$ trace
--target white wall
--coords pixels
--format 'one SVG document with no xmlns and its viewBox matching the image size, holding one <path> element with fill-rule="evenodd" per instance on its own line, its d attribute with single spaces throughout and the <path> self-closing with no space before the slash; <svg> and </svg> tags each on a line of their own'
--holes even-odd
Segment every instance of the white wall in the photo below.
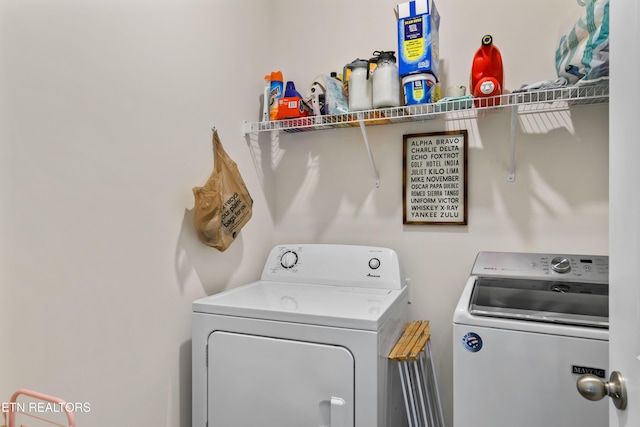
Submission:
<svg viewBox="0 0 640 427">
<path fill-rule="evenodd" d="M 254 33 L 270 10 L 262 1 L 245 2 L 185 0 L 157 1 L 148 0 L 72 1 L 3 0 L 0 4 L 0 278 L 0 402 L 8 401 L 14 389 L 28 388 L 62 397 L 71 402 L 90 402 L 90 414 L 77 414 L 78 426 L 190 426 L 191 367 L 190 326 L 192 300 L 258 278 L 259 268 L 273 243 L 273 225 L 262 182 L 241 132 L 241 122 L 258 111 L 263 67 L 254 67 L 249 60 L 269 62 L 268 52 L 254 49 L 260 36 Z M 192 226 L 193 187 L 203 185 L 213 169 L 210 127 L 215 123 L 229 155 L 236 160 L 255 201 L 255 214 L 237 241 L 223 254 L 198 242 Z M 257 87 L 245 84 L 255 78 Z"/>
<path fill-rule="evenodd" d="M 573 108 L 569 111 L 521 117 L 518 134 L 516 183 L 506 182 L 510 117 L 507 110 L 460 122 L 439 120 L 369 128 L 369 138 L 381 177 L 381 187 L 376 189 L 358 128 L 279 136 L 272 144 L 267 134 L 241 136 L 241 122 L 258 120 L 263 75 L 279 68 L 304 94 L 317 74 L 338 70 L 357 57 L 369 58 L 374 50 L 396 50 L 394 0 L 314 1 L 149 0 L 71 1 L 3 0 L 0 4 L 0 292 L 0 401 L 6 401 L 16 388 L 30 388 L 92 405 L 90 414 L 77 414 L 79 425 L 190 425 L 190 301 L 258 278 L 267 252 L 277 242 L 333 242 L 388 246 L 397 250 L 413 283 L 412 318 L 431 320 L 440 383 L 449 424 L 451 411 L 451 320 L 453 309 L 477 250 L 503 250 L 608 253 L 607 106 Z M 576 6 L 575 0 L 529 2 L 490 0 L 437 3 L 442 19 L 440 31 L 443 84 L 467 84 L 471 58 L 485 33 L 492 33 L 505 61 L 507 89 L 554 77 L 553 56 L 558 32 Z M 402 226 L 402 134 L 469 129 L 469 226 Z M 218 126 L 223 143 L 240 168 L 255 201 L 254 216 L 231 248 L 222 254 L 198 242 L 192 227 L 192 187 L 204 184 L 212 168 L 210 126 Z"/>
</svg>

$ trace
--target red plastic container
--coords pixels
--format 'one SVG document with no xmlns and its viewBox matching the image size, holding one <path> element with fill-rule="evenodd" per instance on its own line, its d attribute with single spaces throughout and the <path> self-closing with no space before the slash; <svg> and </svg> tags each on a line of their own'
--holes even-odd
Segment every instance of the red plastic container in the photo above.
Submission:
<svg viewBox="0 0 640 427">
<path fill-rule="evenodd" d="M 470 88 L 471 94 L 476 98 L 480 98 L 475 101 L 476 107 L 492 106 L 500 104 L 500 98 L 491 98 L 503 94 L 504 75 L 502 59 L 499 49 L 493 43 L 492 35 L 484 35 L 481 46 L 477 51 L 473 59 L 471 74 Z"/>
</svg>

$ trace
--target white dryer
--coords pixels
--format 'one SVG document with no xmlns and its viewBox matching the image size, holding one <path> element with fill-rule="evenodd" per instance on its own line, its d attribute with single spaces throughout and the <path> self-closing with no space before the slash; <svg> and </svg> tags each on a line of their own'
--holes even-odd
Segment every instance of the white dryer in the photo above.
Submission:
<svg viewBox="0 0 640 427">
<path fill-rule="evenodd" d="M 386 358 L 399 337 L 408 318 L 408 293 L 400 263 L 395 251 L 384 248 L 343 245 L 301 245 L 279 245 L 271 251 L 264 267 L 261 280 L 195 301 L 192 316 L 193 427 L 271 427 L 294 426 L 342 427 L 397 427 L 407 424 L 398 372 Z"/>
</svg>

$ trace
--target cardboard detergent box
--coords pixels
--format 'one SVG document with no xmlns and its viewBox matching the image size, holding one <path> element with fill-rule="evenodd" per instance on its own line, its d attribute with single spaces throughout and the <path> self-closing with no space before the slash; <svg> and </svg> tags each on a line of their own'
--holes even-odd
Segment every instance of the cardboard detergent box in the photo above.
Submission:
<svg viewBox="0 0 640 427">
<path fill-rule="evenodd" d="M 430 0 L 416 0 L 396 5 L 396 10 L 398 29 L 398 64 L 400 77 L 415 73 L 429 72 L 439 80 L 439 31 L 440 17 L 434 2 Z"/>
<path fill-rule="evenodd" d="M 313 114 L 309 106 L 303 101 L 301 97 L 296 96 L 294 97 L 285 97 L 278 99 L 278 103 L 277 120 L 298 118 L 305 117 Z"/>
</svg>

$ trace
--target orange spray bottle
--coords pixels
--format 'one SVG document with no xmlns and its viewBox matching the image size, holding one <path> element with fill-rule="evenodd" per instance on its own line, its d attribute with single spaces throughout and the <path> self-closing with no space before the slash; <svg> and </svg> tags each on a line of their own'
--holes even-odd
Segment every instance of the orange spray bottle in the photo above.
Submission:
<svg viewBox="0 0 640 427">
<path fill-rule="evenodd" d="M 270 120 L 277 120 L 278 110 L 278 100 L 282 98 L 284 94 L 284 87 L 283 76 L 281 71 L 276 71 L 270 73 L 270 93 L 269 102 L 270 116 Z M 265 75 L 265 80 L 267 77 Z"/>
</svg>

